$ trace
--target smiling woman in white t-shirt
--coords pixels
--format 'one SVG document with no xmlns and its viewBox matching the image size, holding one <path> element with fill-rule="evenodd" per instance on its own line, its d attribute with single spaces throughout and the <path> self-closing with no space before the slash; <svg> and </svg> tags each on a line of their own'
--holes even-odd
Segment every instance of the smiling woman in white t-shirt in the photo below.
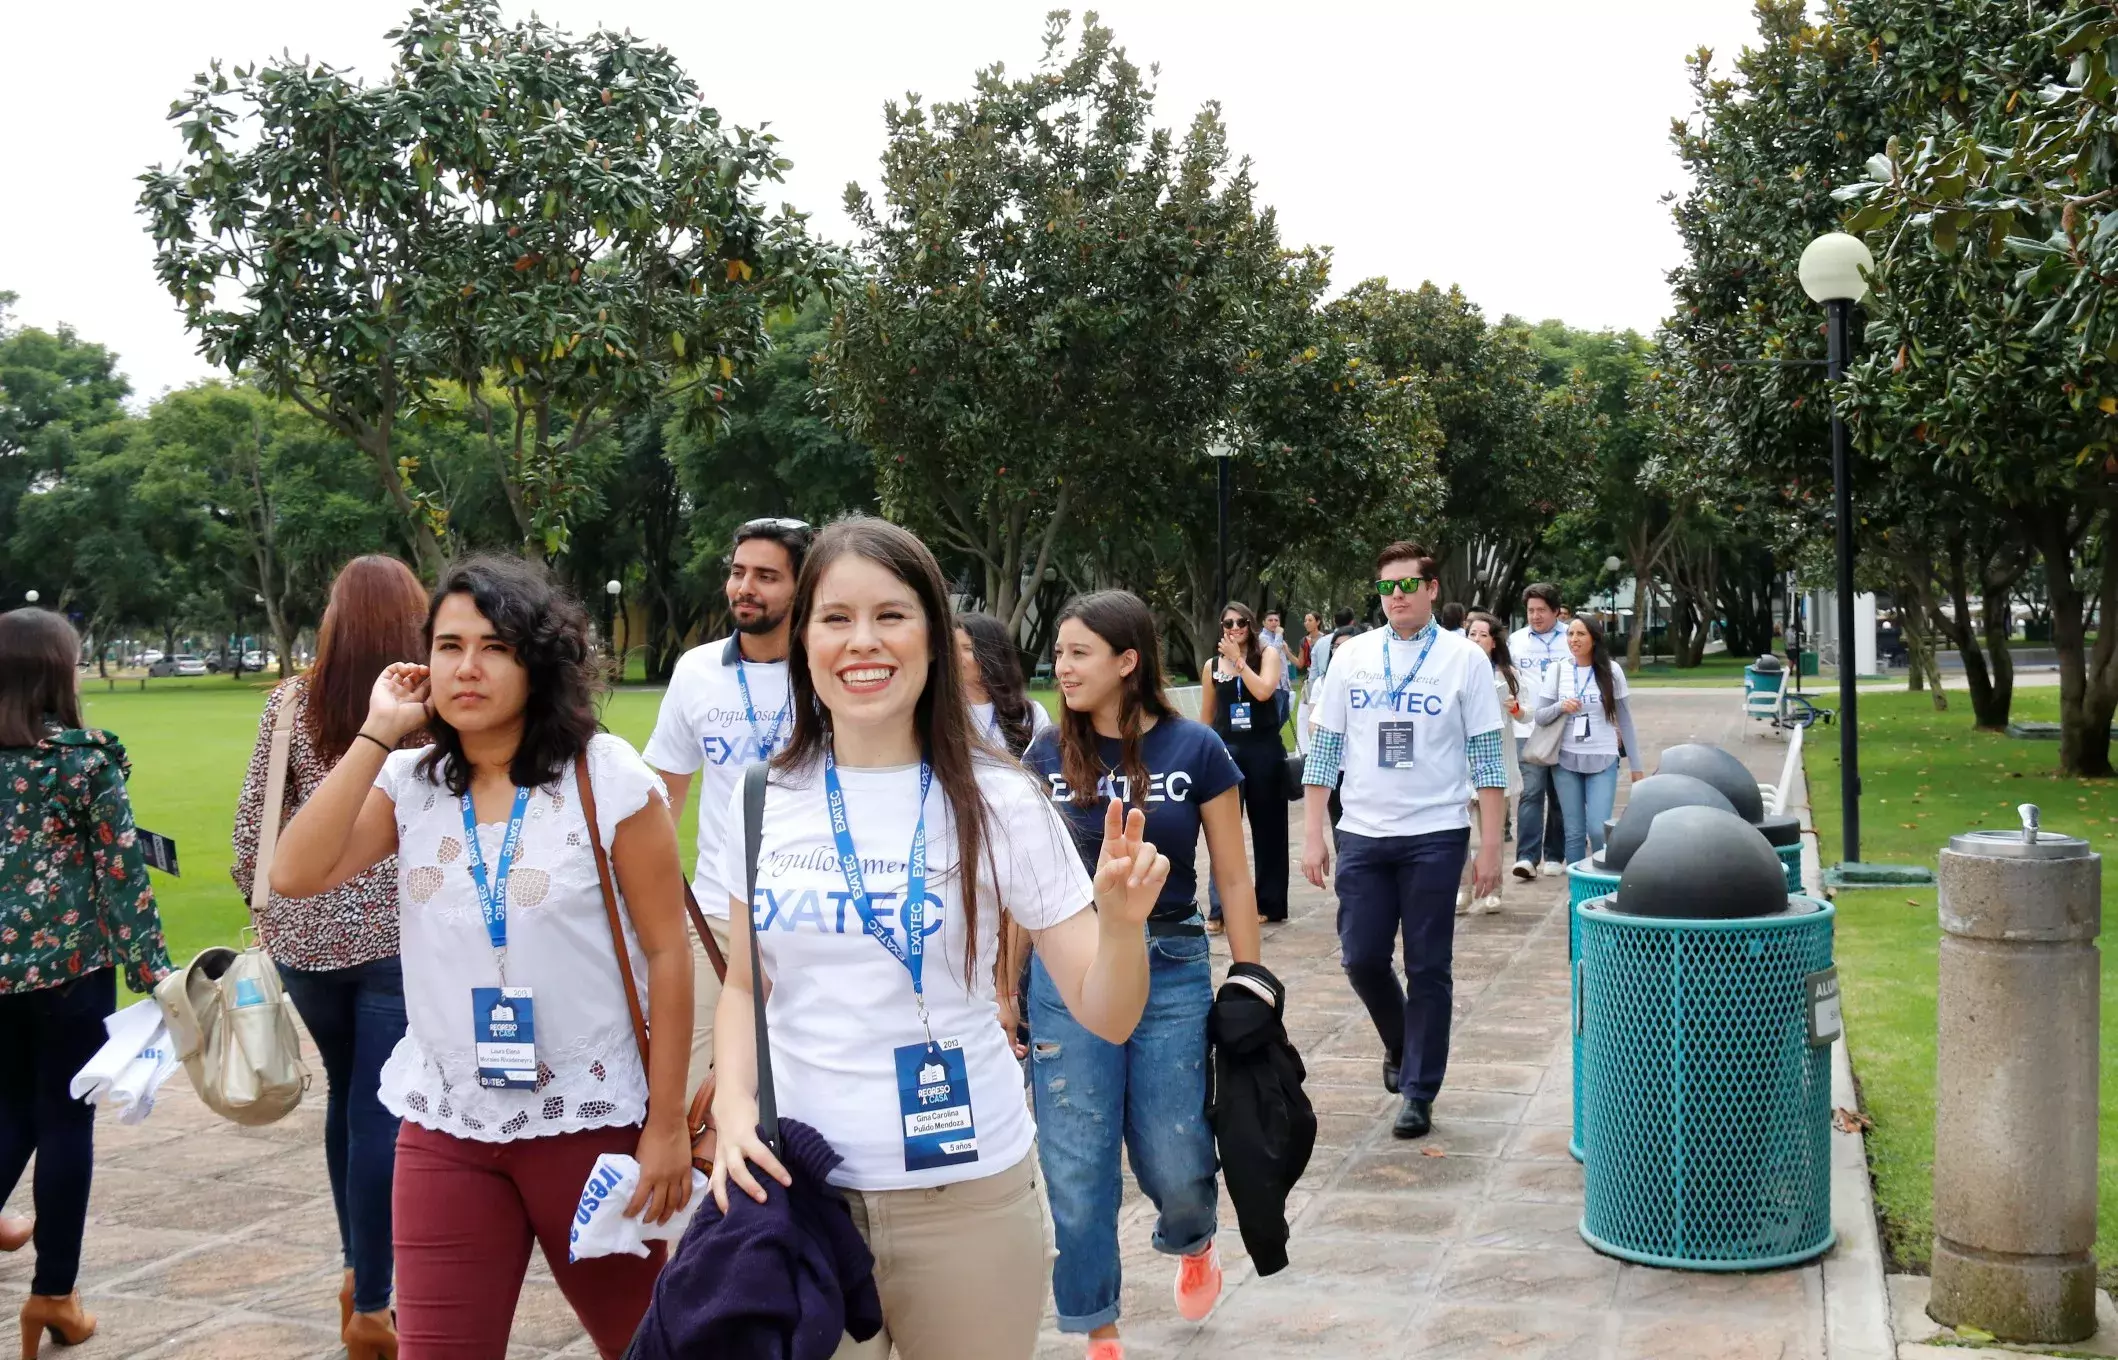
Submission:
<svg viewBox="0 0 2118 1360">
<path fill-rule="evenodd" d="M 872 1342 L 843 1344 L 839 1356 L 939 1360 L 1026 1360 L 1034 1351 L 1046 1293 L 1045 1236 L 1021 1076 L 1000 1025 L 992 979 L 1001 912 L 1025 928 L 1070 1013 L 1099 1037 L 1123 1044 L 1140 1018 L 1149 987 L 1144 925 L 1170 869 L 1144 837 L 1144 814 L 1110 804 L 1102 857 L 1092 884 L 1058 815 L 1026 772 L 972 734 L 943 576 L 931 553 L 909 532 L 873 517 L 847 517 L 819 534 L 797 584 L 789 662 L 795 725 L 789 746 L 772 761 L 753 904 L 733 903 L 734 945 L 716 1024 L 716 1122 L 721 1140 L 711 1191 L 725 1209 L 729 1183 L 763 1201 L 754 1166 L 786 1184 L 788 1173 L 759 1138 L 751 966 L 745 931 L 756 930 L 770 996 L 766 1014 L 778 1112 L 819 1130 L 844 1161 L 832 1174 L 875 1252 L 885 1328 Z M 727 883 L 744 882 L 743 838 L 730 835 L 723 870 Z M 731 825 L 742 825 L 741 788 L 732 799 Z"/>
</svg>

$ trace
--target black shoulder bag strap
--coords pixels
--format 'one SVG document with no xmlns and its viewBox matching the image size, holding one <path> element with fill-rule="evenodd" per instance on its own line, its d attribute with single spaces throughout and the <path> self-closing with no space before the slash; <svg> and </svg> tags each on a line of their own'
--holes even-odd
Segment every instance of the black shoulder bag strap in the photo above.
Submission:
<svg viewBox="0 0 2118 1360">
<path fill-rule="evenodd" d="M 756 1049 L 757 1100 L 761 1135 L 776 1157 L 782 1155 L 766 1018 L 765 980 L 753 909 L 749 928 Z M 745 768 L 743 801 L 746 866 L 746 909 L 755 899 L 769 766 L 761 761 Z"/>
</svg>

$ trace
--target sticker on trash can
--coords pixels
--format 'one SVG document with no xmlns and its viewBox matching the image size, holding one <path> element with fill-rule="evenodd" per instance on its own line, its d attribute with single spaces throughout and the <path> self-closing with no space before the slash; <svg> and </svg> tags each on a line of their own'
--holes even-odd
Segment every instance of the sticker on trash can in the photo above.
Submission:
<svg viewBox="0 0 2118 1360">
<path fill-rule="evenodd" d="M 1804 979 L 1807 999 L 1808 1041 L 1809 1046 L 1825 1046 L 1838 1039 L 1842 1033 L 1841 1007 L 1836 969 L 1832 967 L 1809 974 Z"/>
</svg>

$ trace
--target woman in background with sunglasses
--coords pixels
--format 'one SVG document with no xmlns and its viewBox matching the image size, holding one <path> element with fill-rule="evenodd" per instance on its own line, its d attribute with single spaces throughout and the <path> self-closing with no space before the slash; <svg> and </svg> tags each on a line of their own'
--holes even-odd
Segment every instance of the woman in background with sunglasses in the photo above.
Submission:
<svg viewBox="0 0 2118 1360">
<path fill-rule="evenodd" d="M 1258 916 L 1265 923 L 1287 920 L 1289 880 L 1287 754 L 1281 739 L 1276 698 L 1283 661 L 1280 650 L 1263 648 L 1251 609 L 1238 601 L 1223 608 L 1218 655 L 1207 684 L 1203 685 L 1201 719 L 1222 737 L 1243 775 L 1241 795 L 1252 835 Z M 1216 934 L 1222 929 L 1219 903 L 1215 900 L 1207 929 Z"/>
</svg>

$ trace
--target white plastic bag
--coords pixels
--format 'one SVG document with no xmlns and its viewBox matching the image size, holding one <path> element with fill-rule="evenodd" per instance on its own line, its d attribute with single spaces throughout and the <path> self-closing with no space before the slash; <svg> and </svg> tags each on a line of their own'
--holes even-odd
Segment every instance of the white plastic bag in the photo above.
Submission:
<svg viewBox="0 0 2118 1360">
<path fill-rule="evenodd" d="M 662 1225 L 649 1224 L 642 1217 L 626 1218 L 623 1213 L 639 1185 L 639 1164 L 629 1155 L 605 1153 L 597 1159 L 586 1182 L 570 1229 L 569 1262 L 620 1253 L 643 1257 L 649 1255 L 648 1242 L 658 1240 L 674 1242 L 681 1237 L 707 1193 L 708 1177 L 694 1167 L 691 1171 L 691 1194 L 684 1207 Z"/>
<path fill-rule="evenodd" d="M 160 1007 L 149 997 L 104 1018 L 108 1041 L 72 1079 L 69 1086 L 71 1096 L 113 1111 L 122 1124 L 136 1124 L 151 1114 L 156 1093 L 179 1067 Z"/>
</svg>

